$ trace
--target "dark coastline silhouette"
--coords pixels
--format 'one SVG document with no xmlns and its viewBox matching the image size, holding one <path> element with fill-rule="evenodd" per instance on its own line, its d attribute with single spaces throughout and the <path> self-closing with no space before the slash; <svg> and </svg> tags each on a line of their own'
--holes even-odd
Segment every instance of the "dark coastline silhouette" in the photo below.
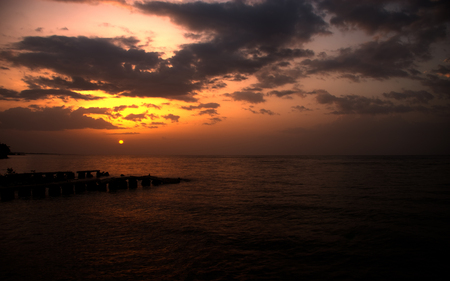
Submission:
<svg viewBox="0 0 450 281">
<path fill-rule="evenodd" d="M 4 159 L 8 158 L 8 153 L 9 155 L 11 151 L 9 146 L 3 143 L 0 143 L 0 159 Z"/>
</svg>

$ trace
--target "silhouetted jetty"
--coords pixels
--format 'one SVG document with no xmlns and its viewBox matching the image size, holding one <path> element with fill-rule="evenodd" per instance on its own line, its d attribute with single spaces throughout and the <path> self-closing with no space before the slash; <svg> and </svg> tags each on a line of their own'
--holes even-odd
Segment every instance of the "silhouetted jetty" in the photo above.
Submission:
<svg viewBox="0 0 450 281">
<path fill-rule="evenodd" d="M 129 176 L 111 177 L 108 172 L 102 172 L 99 170 L 85 170 L 73 172 L 71 171 L 47 172 L 17 173 L 6 174 L 0 177 L 0 193 L 1 201 L 8 201 L 16 198 L 28 197 L 37 198 L 52 197 L 66 195 L 79 194 L 88 191 L 114 192 L 123 189 L 137 189 L 139 181 L 142 187 L 158 186 L 164 184 L 174 184 L 179 183 L 184 180 L 177 178 L 163 178 L 149 175 L 145 176 Z"/>
</svg>

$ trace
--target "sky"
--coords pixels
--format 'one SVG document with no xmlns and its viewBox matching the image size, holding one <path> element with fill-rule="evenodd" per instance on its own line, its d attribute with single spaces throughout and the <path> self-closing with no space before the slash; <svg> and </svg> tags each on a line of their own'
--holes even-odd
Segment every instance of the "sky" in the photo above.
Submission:
<svg viewBox="0 0 450 281">
<path fill-rule="evenodd" d="M 450 2 L 445 0 L 207 0 L 200 1 L 64 0 L 1 0 L 0 5 L 0 143 L 6 143 L 15 152 L 94 154 L 205 155 L 361 155 L 450 154 Z"/>
</svg>

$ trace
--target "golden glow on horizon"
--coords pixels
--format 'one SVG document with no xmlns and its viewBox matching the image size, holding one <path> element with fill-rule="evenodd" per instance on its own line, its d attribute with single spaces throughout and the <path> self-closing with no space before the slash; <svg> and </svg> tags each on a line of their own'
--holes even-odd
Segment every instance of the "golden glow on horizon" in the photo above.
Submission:
<svg viewBox="0 0 450 281">
<path fill-rule="evenodd" d="M 123 140 L 119 140 L 118 143 L 122 145 L 124 142 Z"/>
<path fill-rule="evenodd" d="M 148 130 L 160 129 L 170 127 L 177 124 L 182 124 L 191 123 L 197 119 L 203 119 L 202 123 L 206 122 L 209 116 L 200 116 L 194 111 L 190 111 L 180 108 L 183 106 L 189 106 L 194 104 L 176 100 L 168 101 L 167 99 L 159 98 L 118 97 L 107 94 L 101 91 L 75 91 L 84 95 L 90 95 L 103 98 L 98 100 L 71 100 L 71 104 L 75 106 L 74 111 L 78 107 L 82 107 L 87 109 L 91 109 L 89 113 L 84 113 L 85 116 L 89 116 L 96 119 L 101 118 L 110 123 L 123 129 L 129 129 L 136 130 L 140 132 Z M 178 122 L 169 118 L 170 114 L 175 116 L 179 116 Z"/>
</svg>

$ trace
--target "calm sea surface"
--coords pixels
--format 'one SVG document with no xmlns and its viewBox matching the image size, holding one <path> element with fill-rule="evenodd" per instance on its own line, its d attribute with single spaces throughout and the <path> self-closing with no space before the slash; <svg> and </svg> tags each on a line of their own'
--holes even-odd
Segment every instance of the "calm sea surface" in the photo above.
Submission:
<svg viewBox="0 0 450 281">
<path fill-rule="evenodd" d="M 114 193 L 95 192 L 40 199 L 19 199 L 0 203 L 0 280 L 449 280 L 450 248 L 450 157 L 385 156 L 205 157 L 91 156 L 26 155 L 0 161 L 0 173 L 4 174 L 9 166 L 18 172 L 70 171 L 96 169 L 107 171 L 112 175 L 129 174 L 187 178 L 191 181 L 178 184 L 118 191 Z"/>
</svg>

